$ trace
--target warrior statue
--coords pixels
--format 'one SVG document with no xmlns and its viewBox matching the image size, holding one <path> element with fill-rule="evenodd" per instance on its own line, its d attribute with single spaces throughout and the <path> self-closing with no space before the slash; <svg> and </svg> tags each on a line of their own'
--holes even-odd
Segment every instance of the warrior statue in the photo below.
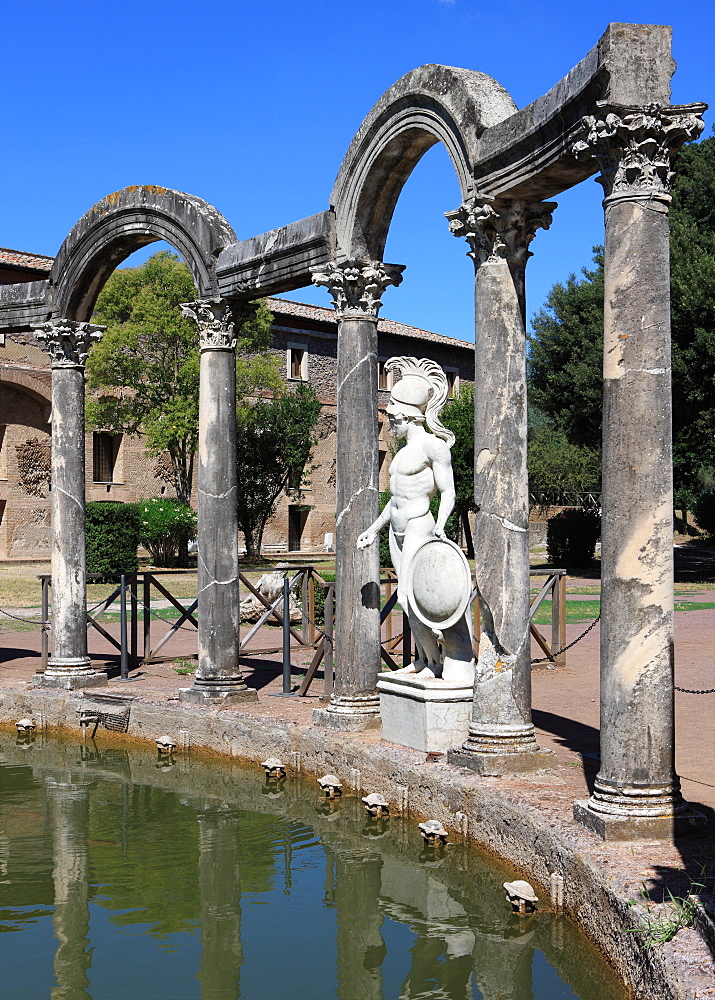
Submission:
<svg viewBox="0 0 715 1000">
<path fill-rule="evenodd" d="M 374 543 L 380 530 L 389 523 L 389 541 L 391 557 L 398 577 L 398 601 L 408 616 L 417 651 L 416 661 L 401 670 L 427 678 L 441 678 L 446 681 L 472 683 L 474 673 L 471 632 L 466 612 L 471 586 L 468 566 L 461 551 L 445 537 L 445 525 L 456 501 L 450 451 L 455 436 L 440 421 L 439 416 L 447 398 L 448 384 L 441 366 L 430 360 L 395 356 L 385 363 L 385 370 L 399 373 L 401 377 L 393 386 L 387 412 L 392 432 L 401 444 L 390 466 L 390 500 L 378 518 L 357 540 L 357 548 L 364 548 Z M 438 491 L 439 503 L 436 523 L 430 509 L 430 501 Z"/>
</svg>

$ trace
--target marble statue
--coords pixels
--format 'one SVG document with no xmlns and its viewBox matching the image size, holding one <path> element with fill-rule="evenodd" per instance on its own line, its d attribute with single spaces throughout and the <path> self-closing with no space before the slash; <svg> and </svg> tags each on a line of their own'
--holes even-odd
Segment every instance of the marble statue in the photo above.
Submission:
<svg viewBox="0 0 715 1000">
<path fill-rule="evenodd" d="M 471 632 L 466 611 L 460 611 L 455 622 L 444 628 L 432 627 L 416 612 L 414 595 L 411 600 L 407 589 L 441 591 L 452 601 L 456 578 L 450 563 L 456 555 L 465 564 L 465 572 L 457 584 L 467 594 L 461 598 L 464 606 L 470 589 L 468 569 L 461 553 L 446 539 L 445 526 L 456 502 L 450 451 L 455 436 L 440 421 L 439 416 L 447 398 L 448 384 L 441 366 L 430 360 L 395 356 L 385 363 L 385 370 L 400 373 L 401 377 L 393 386 L 387 412 L 392 432 L 401 444 L 390 466 L 390 500 L 378 518 L 357 540 L 357 548 L 364 548 L 375 543 L 380 530 L 389 524 L 389 542 L 392 561 L 398 577 L 398 601 L 407 614 L 417 650 L 417 659 L 400 671 L 415 674 L 424 679 L 441 678 L 445 681 L 471 683 L 475 674 Z M 444 542 L 441 552 L 433 553 L 432 560 L 417 562 L 416 555 L 435 538 Z M 430 510 L 430 500 L 439 492 L 439 504 L 436 522 Z"/>
</svg>

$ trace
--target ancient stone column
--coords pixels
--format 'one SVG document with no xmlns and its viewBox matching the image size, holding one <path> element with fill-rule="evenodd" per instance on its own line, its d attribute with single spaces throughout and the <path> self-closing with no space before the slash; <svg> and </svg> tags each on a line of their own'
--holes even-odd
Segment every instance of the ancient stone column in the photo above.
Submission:
<svg viewBox="0 0 715 1000">
<path fill-rule="evenodd" d="M 346 730 L 358 730 L 379 725 L 379 697 L 376 687 L 380 656 L 379 546 L 356 550 L 357 537 L 378 517 L 377 324 L 383 290 L 390 284 L 400 284 L 403 267 L 371 261 L 346 260 L 314 270 L 313 282 L 328 287 L 333 299 L 338 320 L 337 453 L 335 681 L 328 709 L 314 711 L 314 723 Z"/>
<path fill-rule="evenodd" d="M 239 981 L 243 958 L 241 935 L 241 907 L 239 813 L 229 808 L 207 806 L 198 814 L 199 838 L 198 881 L 200 896 L 200 926 L 202 946 L 200 969 L 198 975 L 203 1000 L 233 1000 L 240 995 Z"/>
<path fill-rule="evenodd" d="M 47 778 L 45 784 L 51 822 L 53 846 L 54 911 L 52 921 L 58 943 L 54 960 L 55 985 L 51 991 L 52 1000 L 62 1000 L 69 997 L 90 999 L 88 971 L 92 963 L 92 950 L 89 946 L 89 873 L 88 860 L 89 782 Z"/>
<path fill-rule="evenodd" d="M 242 678 L 239 663 L 239 641 L 240 619 L 238 578 L 238 544 L 236 446 L 235 326 L 249 314 L 245 310 L 241 316 L 225 299 L 201 301 L 182 305 L 183 315 L 196 321 L 200 340 L 200 376 L 198 474 L 198 593 L 199 661 L 193 685 L 181 691 L 180 697 L 183 701 L 222 703 L 257 700 L 256 691 L 248 688 Z"/>
<path fill-rule="evenodd" d="M 603 479 L 601 637 L 601 766 L 590 801 L 575 804 L 575 817 L 604 839 L 666 838 L 694 823 L 682 799 L 674 764 L 673 649 L 673 568 L 669 223 L 671 162 L 678 147 L 701 132 L 703 104 L 683 107 L 603 107 L 597 116 L 584 117 L 574 153 L 598 158 L 605 193 Z"/>
<path fill-rule="evenodd" d="M 483 773 L 498 774 L 548 766 L 553 755 L 538 748 L 531 716 L 530 626 L 527 442 L 526 355 L 524 315 L 524 268 L 529 255 L 528 247 L 538 227 L 548 228 L 555 204 L 492 199 L 479 196 L 447 215 L 453 234 L 466 237 L 475 266 L 475 497 L 477 509 L 475 524 L 475 574 L 482 625 L 469 736 L 463 747 L 451 752 L 450 760 Z"/>
<path fill-rule="evenodd" d="M 93 671 L 87 651 L 85 524 L 85 365 L 91 343 L 100 339 L 104 328 L 86 323 L 54 318 L 35 333 L 51 357 L 52 377 L 51 554 L 52 590 L 52 653 L 45 673 L 35 676 L 36 685 L 75 688 L 107 684 L 106 674 Z"/>
</svg>

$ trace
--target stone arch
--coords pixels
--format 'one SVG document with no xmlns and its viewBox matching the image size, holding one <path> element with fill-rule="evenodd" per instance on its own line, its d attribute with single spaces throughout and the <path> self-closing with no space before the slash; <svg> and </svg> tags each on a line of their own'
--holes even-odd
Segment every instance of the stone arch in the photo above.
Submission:
<svg viewBox="0 0 715 1000">
<path fill-rule="evenodd" d="M 233 229 L 215 208 L 197 197 L 162 187 L 150 185 L 128 187 L 105 197 L 91 208 L 75 225 L 60 248 L 50 275 L 50 297 L 52 312 L 55 316 L 82 321 L 88 321 L 98 294 L 110 273 L 132 252 L 150 243 L 165 240 L 176 248 L 191 269 L 199 298 L 211 298 L 218 294 L 215 266 L 218 254 L 237 240 Z"/>
<path fill-rule="evenodd" d="M 41 380 L 26 372 L 5 369 L 0 375 L 0 388 L 7 387 L 24 393 L 37 402 L 46 406 L 51 406 L 51 385 L 47 382 Z"/>
<path fill-rule="evenodd" d="M 388 89 L 371 110 L 353 139 L 340 168 L 330 199 L 336 218 L 336 236 L 338 256 L 381 259 L 394 209 L 401 190 L 417 163 L 429 148 L 441 140 L 455 168 L 463 201 L 475 192 L 473 165 L 477 159 L 478 142 L 483 131 L 514 114 L 518 110 L 506 90 L 492 78 L 475 71 L 438 65 L 426 65 L 409 72 Z"/>
</svg>

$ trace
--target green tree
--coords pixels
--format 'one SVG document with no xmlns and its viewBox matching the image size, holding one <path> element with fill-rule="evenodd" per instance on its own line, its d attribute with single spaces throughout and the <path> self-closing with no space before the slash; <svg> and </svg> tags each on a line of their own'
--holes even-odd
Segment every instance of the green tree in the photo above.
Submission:
<svg viewBox="0 0 715 1000">
<path fill-rule="evenodd" d="M 443 424 L 455 434 L 455 441 L 451 453 L 456 495 L 454 517 L 462 526 L 467 544 L 467 549 L 470 559 L 474 556 L 472 534 L 468 516 L 470 511 L 475 511 L 474 490 L 474 386 L 470 383 L 463 383 L 453 401 L 442 411 L 441 418 Z"/>
<path fill-rule="evenodd" d="M 274 395 L 273 399 L 259 399 L 254 402 L 244 401 L 237 409 L 237 427 L 238 521 L 245 538 L 247 558 L 260 558 L 263 535 L 266 523 L 275 511 L 281 494 L 285 492 L 294 497 L 299 497 L 309 472 L 307 468 L 316 440 L 316 427 L 320 411 L 320 404 L 313 388 L 308 383 L 300 383 L 294 391 L 284 389 Z"/>
<path fill-rule="evenodd" d="M 144 432 L 148 452 L 154 456 L 167 451 L 171 461 L 172 484 L 179 499 L 189 505 L 198 434 L 199 350 L 196 325 L 182 317 L 178 303 L 195 300 L 196 293 L 189 267 L 170 251 L 160 251 L 140 267 L 120 269 L 111 274 L 97 300 L 92 321 L 107 327 L 102 340 L 92 348 L 87 365 L 87 384 L 91 394 L 87 406 L 87 425 L 116 433 L 134 434 Z M 276 361 L 263 354 L 269 345 L 271 314 L 263 301 L 253 319 L 244 325 L 238 345 L 237 390 L 242 398 L 264 385 L 275 388 L 279 383 Z"/>
<path fill-rule="evenodd" d="M 715 202 L 715 137 L 685 147 L 679 156 L 671 210 L 671 282 L 674 466 L 677 508 L 689 508 L 715 465 Z M 544 308 L 533 317 L 530 341 L 529 374 L 531 400 L 551 417 L 571 443 L 596 448 L 600 440 L 602 393 L 603 249 L 595 248 L 595 269 L 584 269 L 580 279 L 572 274 L 565 283 L 553 285 Z"/>
</svg>

